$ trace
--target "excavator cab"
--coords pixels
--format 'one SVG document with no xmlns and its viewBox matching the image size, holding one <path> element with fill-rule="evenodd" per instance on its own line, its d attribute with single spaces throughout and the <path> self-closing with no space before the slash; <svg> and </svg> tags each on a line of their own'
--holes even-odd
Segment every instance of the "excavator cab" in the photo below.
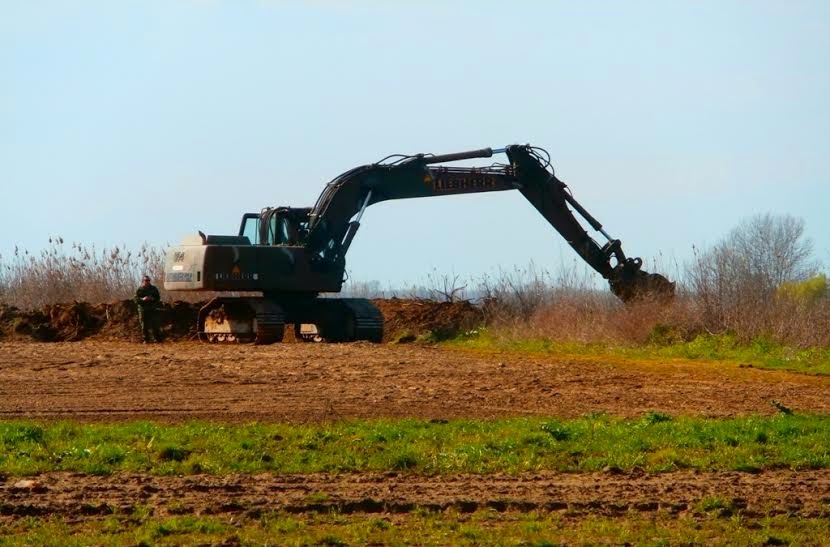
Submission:
<svg viewBox="0 0 830 547">
<path fill-rule="evenodd" d="M 308 221 L 310 208 L 277 207 L 263 209 L 261 213 L 247 213 L 243 216 L 238 235 L 248 237 L 252 245 L 283 246 L 304 246 L 308 235 Z"/>
</svg>

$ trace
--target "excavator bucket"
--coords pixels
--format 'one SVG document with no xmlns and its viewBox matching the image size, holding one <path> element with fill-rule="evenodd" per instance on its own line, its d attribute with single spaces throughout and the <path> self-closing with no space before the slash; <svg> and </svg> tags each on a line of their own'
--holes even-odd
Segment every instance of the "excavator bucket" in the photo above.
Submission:
<svg viewBox="0 0 830 547">
<path fill-rule="evenodd" d="M 649 300 L 663 302 L 671 301 L 675 294 L 675 283 L 670 281 L 665 277 L 659 274 L 647 272 L 639 268 L 643 262 L 639 259 L 628 259 L 626 262 L 615 267 L 609 279 L 609 284 L 612 292 L 625 303 Z"/>
</svg>

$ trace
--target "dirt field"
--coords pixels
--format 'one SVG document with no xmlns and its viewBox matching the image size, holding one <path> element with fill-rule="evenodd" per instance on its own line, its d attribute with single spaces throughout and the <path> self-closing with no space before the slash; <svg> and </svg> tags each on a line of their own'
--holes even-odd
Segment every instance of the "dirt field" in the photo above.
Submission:
<svg viewBox="0 0 830 547">
<path fill-rule="evenodd" d="M 534 415 L 571 417 L 597 411 L 634 417 L 650 411 L 715 417 L 775 413 L 773 399 L 799 412 L 822 413 L 830 412 L 830 379 L 706 362 L 613 363 L 540 356 L 473 353 L 412 344 L 279 344 L 271 346 L 220 346 L 186 342 L 145 345 L 128 342 L 87 340 L 80 342 L 45 343 L 15 342 L 0 343 L 0 418 L 64 419 L 98 421 L 149 419 L 172 422 L 187 420 L 316 422 L 356 417 L 481 418 Z M 259 513 L 277 511 L 301 514 L 335 510 L 342 513 L 404 515 L 421 510 L 559 512 L 567 516 L 688 515 L 698 518 L 702 499 L 727 499 L 726 518 L 736 509 L 747 519 L 781 513 L 823 519 L 830 501 L 830 471 L 775 471 L 758 474 L 681 472 L 662 474 L 624 473 L 554 474 L 430 477 L 403 474 L 289 475 L 156 477 L 139 475 L 93 476 L 53 472 L 21 484 L 18 477 L 0 477 L 0 527 L 28 515 L 80 523 L 115 512 L 128 515 L 136 506 L 151 507 L 155 517 L 175 514 L 222 515 L 244 522 L 255 522 Z"/>
<path fill-rule="evenodd" d="M 708 416 L 776 413 L 772 399 L 800 412 L 830 412 L 830 378 L 693 361 L 684 362 L 615 364 L 541 356 L 484 355 L 419 345 L 325 344 L 278 344 L 271 346 L 222 346 L 185 342 L 149 345 L 91 340 L 73 343 L 0 343 L 0 418 L 52 418 L 98 420 L 151 419 L 175 421 L 199 418 L 226 421 L 269 421 L 308 422 L 357 417 L 478 418 L 536 415 L 572 417 L 598 411 L 625 416 L 637 416 L 649 411 Z"/>
</svg>

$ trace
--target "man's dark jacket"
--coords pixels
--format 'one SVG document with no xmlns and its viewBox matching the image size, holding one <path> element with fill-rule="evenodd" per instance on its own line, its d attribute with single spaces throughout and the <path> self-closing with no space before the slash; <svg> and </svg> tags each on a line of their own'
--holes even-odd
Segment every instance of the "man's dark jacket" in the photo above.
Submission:
<svg viewBox="0 0 830 547">
<path fill-rule="evenodd" d="M 141 285 L 136 292 L 135 299 L 136 303 L 144 308 L 151 308 L 156 306 L 160 301 L 160 294 L 157 288 L 151 284 L 148 286 Z M 144 296 L 149 296 L 150 300 L 146 301 L 142 300 Z"/>
</svg>

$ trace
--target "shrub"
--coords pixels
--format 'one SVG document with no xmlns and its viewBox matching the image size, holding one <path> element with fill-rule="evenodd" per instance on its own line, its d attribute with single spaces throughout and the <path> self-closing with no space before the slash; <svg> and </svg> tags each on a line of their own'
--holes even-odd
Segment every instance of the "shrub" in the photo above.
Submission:
<svg viewBox="0 0 830 547">
<path fill-rule="evenodd" d="M 802 281 L 789 281 L 785 282 L 778 287 L 777 294 L 778 298 L 784 298 L 802 304 L 814 304 L 827 297 L 828 293 L 828 288 L 827 279 L 825 274 L 818 274 Z"/>
<path fill-rule="evenodd" d="M 731 230 L 727 236 L 711 248 L 696 253 L 695 259 L 687 271 L 690 286 L 700 306 L 704 321 L 716 331 L 731 329 L 753 337 L 771 332 L 781 317 L 775 306 L 775 296 L 780 287 L 788 283 L 803 281 L 816 273 L 817 265 L 812 259 L 812 243 L 804 234 L 804 221 L 788 215 L 763 214 L 750 217 Z"/>
</svg>

